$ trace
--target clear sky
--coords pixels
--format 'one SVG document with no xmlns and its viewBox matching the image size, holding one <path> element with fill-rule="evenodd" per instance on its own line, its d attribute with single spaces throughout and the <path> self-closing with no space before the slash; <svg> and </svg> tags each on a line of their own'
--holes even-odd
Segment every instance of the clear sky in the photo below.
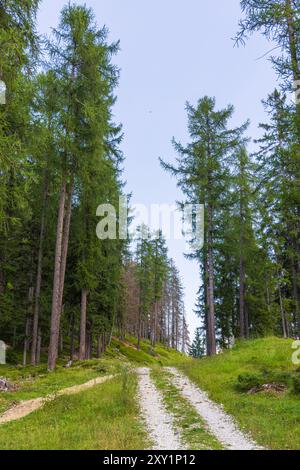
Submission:
<svg viewBox="0 0 300 470">
<path fill-rule="evenodd" d="M 218 107 L 223 107 L 230 103 L 234 105 L 236 109 L 233 125 L 239 125 L 250 117 L 251 125 L 248 133 L 253 139 L 258 136 L 258 123 L 267 120 L 261 102 L 274 89 L 276 78 L 267 59 L 258 59 L 270 50 L 270 45 L 257 34 L 244 48 L 235 48 L 231 39 L 236 33 L 241 12 L 238 0 L 88 0 L 74 3 L 83 4 L 93 8 L 99 26 L 106 25 L 110 31 L 110 41 L 121 40 L 121 51 L 114 61 L 121 69 L 120 85 L 117 91 L 118 101 L 115 107 L 115 120 L 123 123 L 125 136 L 122 146 L 126 158 L 125 171 L 128 192 L 133 192 L 133 202 L 146 204 L 159 203 L 171 203 L 182 198 L 176 181 L 162 171 L 158 161 L 159 156 L 171 162 L 176 157 L 170 141 L 174 136 L 183 142 L 188 141 L 185 102 L 195 103 L 200 97 L 207 95 L 216 97 Z M 186 260 L 183 255 L 184 243 L 172 241 L 169 245 L 170 253 L 180 270 L 186 294 L 185 302 L 191 333 L 200 322 L 192 313 L 200 280 L 197 264 Z M 50 28 L 57 25 L 60 11 L 66 2 L 62 0 L 42 0 L 38 21 L 40 33 L 50 34 Z"/>
</svg>

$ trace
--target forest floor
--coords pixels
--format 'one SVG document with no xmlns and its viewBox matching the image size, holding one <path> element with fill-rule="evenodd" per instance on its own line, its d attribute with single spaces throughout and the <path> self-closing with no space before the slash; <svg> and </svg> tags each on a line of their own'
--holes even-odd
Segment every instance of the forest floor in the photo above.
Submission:
<svg viewBox="0 0 300 470">
<path fill-rule="evenodd" d="M 0 376 L 4 376 L 17 385 L 16 391 L 0 393 L 0 412 L 3 422 L 0 426 L 0 449 L 118 449 L 122 450 L 151 449 L 169 450 L 188 449 L 250 449 L 262 447 L 273 449 L 300 449 L 300 399 L 287 384 L 299 372 L 291 360 L 291 342 L 273 338 L 240 343 L 233 350 L 212 358 L 194 360 L 158 345 L 154 353 L 147 342 L 143 343 L 140 353 L 134 346 L 134 338 L 127 338 L 125 342 L 120 342 L 115 338 L 111 347 L 102 359 L 74 363 L 69 370 L 60 365 L 55 373 L 47 373 L 44 365 L 36 369 L 0 366 Z M 274 389 L 251 392 L 254 381 L 285 383 L 280 392 Z M 38 406 L 28 415 L 12 416 L 20 419 L 8 422 L 10 414 L 33 404 Z"/>
</svg>

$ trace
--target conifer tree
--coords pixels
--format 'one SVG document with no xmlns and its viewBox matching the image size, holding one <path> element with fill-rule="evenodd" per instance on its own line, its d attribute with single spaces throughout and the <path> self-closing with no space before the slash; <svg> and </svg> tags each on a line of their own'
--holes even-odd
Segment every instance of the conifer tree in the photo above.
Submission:
<svg viewBox="0 0 300 470">
<path fill-rule="evenodd" d="M 49 45 L 56 75 L 61 78 L 61 92 L 64 101 L 60 113 L 60 119 L 62 131 L 61 175 L 60 192 L 58 211 L 51 321 L 51 328 L 48 366 L 51 371 L 55 366 L 58 350 L 58 344 L 65 278 L 74 190 L 81 198 L 86 211 L 82 221 L 85 228 L 86 242 L 88 243 L 87 231 L 91 230 L 87 220 L 88 216 L 95 207 L 95 202 L 89 200 L 91 176 L 95 176 L 95 181 L 100 185 L 101 167 L 106 166 L 104 153 L 106 138 L 109 132 L 110 109 L 113 103 L 112 89 L 116 82 L 116 71 L 110 63 L 110 56 L 117 50 L 117 45 L 108 46 L 105 42 L 106 30 L 98 30 L 95 25 L 92 11 L 85 7 L 69 6 L 63 9 L 59 28 L 54 31 L 55 40 Z M 82 324 L 81 355 L 84 354 L 85 335 L 84 331 L 89 285 L 86 274 L 81 282 L 81 308 Z M 83 266 L 88 256 L 87 248 L 81 249 Z"/>
<path fill-rule="evenodd" d="M 202 272 L 202 278 L 205 288 L 205 296 L 207 344 L 207 351 L 210 356 L 216 354 L 216 336 L 215 287 L 215 254 L 218 222 L 224 196 L 224 191 L 228 186 L 229 170 L 227 164 L 232 154 L 242 142 L 242 136 L 248 124 L 235 129 L 228 129 L 228 122 L 233 113 L 232 105 L 221 111 L 215 111 L 215 99 L 204 97 L 198 101 L 196 108 L 187 103 L 187 108 L 189 124 L 188 125 L 191 142 L 185 147 L 174 140 L 174 147 L 179 155 L 176 165 L 171 165 L 161 161 L 163 167 L 177 177 L 179 185 L 187 197 L 187 202 L 194 204 L 205 204 L 205 243 L 203 251 L 194 253 L 194 257 L 199 261 Z"/>
<path fill-rule="evenodd" d="M 203 332 L 201 328 L 197 328 L 196 330 L 195 337 L 190 347 L 189 351 L 189 355 L 194 358 L 197 359 L 202 358 L 205 354 L 205 339 L 203 336 Z"/>
</svg>

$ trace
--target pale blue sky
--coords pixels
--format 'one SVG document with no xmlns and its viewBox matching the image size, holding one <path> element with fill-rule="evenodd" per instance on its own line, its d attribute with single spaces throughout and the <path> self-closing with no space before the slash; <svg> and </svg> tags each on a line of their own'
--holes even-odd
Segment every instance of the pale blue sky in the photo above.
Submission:
<svg viewBox="0 0 300 470">
<path fill-rule="evenodd" d="M 159 155 L 171 162 L 175 157 L 171 142 L 173 136 L 185 143 L 187 139 L 185 101 L 195 102 L 204 95 L 216 96 L 218 108 L 231 103 L 236 109 L 233 125 L 239 125 L 250 117 L 251 123 L 249 135 L 254 138 L 258 136 L 257 124 L 266 119 L 261 102 L 274 88 L 276 80 L 267 58 L 256 60 L 271 48 L 261 36 L 255 36 L 245 48 L 236 49 L 231 38 L 235 35 L 241 14 L 238 0 L 88 0 L 73 2 L 79 4 L 85 3 L 94 10 L 99 26 L 106 25 L 110 31 L 110 40 L 121 40 L 121 51 L 114 61 L 122 69 L 115 114 L 116 120 L 123 123 L 125 136 L 122 146 L 126 158 L 125 167 L 125 178 L 128 182 L 127 190 L 133 192 L 133 202 L 146 204 L 157 203 L 173 203 L 181 197 L 175 180 L 163 172 L 158 161 Z M 193 312 L 196 295 L 199 284 L 198 264 L 185 260 L 183 255 L 184 243 L 174 241 L 169 243 L 170 253 L 180 270 L 186 294 L 186 309 L 191 333 L 199 323 Z M 44 0 L 41 4 L 38 20 L 40 33 L 50 33 L 50 28 L 57 25 L 60 10 L 66 2 L 62 0 Z"/>
</svg>

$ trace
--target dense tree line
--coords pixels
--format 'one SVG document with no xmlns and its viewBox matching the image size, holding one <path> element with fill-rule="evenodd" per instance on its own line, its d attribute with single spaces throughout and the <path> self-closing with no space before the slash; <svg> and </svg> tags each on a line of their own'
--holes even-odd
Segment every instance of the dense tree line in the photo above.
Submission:
<svg viewBox="0 0 300 470">
<path fill-rule="evenodd" d="M 189 124 L 190 143 L 185 147 L 174 141 L 175 148 L 179 155 L 175 166 L 162 162 L 163 167 L 177 177 L 179 185 L 187 197 L 189 203 L 205 203 L 205 249 L 192 255 L 200 264 L 201 278 L 197 311 L 205 327 L 197 332 L 192 354 L 201 347 L 200 334 L 206 337 L 206 352 L 212 355 L 216 353 L 217 343 L 221 347 L 230 346 L 233 337 L 247 338 L 259 335 L 272 334 L 295 337 L 300 335 L 300 151 L 300 109 L 299 98 L 294 104 L 290 98 L 291 92 L 300 88 L 300 3 L 295 0 L 241 0 L 243 14 L 236 40 L 238 44 L 244 44 L 251 33 L 260 32 L 272 42 L 271 61 L 279 77 L 279 87 L 263 102 L 269 119 L 266 124 L 261 124 L 262 136 L 256 143 L 258 149 L 252 156 L 247 153 L 246 124 L 237 129 L 230 129 L 227 123 L 233 112 L 232 106 L 222 110 L 216 110 L 214 99 L 206 97 L 200 99 L 196 106 L 187 105 Z"/>
<path fill-rule="evenodd" d="M 173 319 L 176 331 L 167 338 L 162 322 L 165 315 L 162 304 L 167 284 L 171 278 L 167 257 L 167 250 L 161 234 L 150 242 L 141 239 L 131 267 L 129 261 L 129 249 L 127 240 L 99 240 L 96 235 L 98 204 L 108 203 L 118 208 L 120 198 L 123 194 L 122 167 L 123 157 L 120 147 L 123 129 L 113 121 L 112 111 L 115 100 L 114 90 L 118 82 L 119 72 L 112 60 L 118 49 L 118 44 L 107 44 L 107 29 L 97 27 L 92 11 L 86 7 L 68 5 L 62 10 L 60 22 L 49 39 L 41 41 L 36 32 L 35 25 L 38 1 L 7 1 L 0 3 L 0 78 L 7 86 L 6 105 L 0 108 L 0 336 L 12 347 L 23 351 L 23 363 L 38 364 L 41 358 L 41 351 L 48 354 L 48 369 L 54 369 L 60 352 L 84 360 L 94 354 L 100 356 L 110 343 L 113 334 L 118 331 L 123 335 L 134 328 L 139 342 L 141 338 L 148 338 L 154 346 L 157 341 L 167 341 L 174 347 L 183 347 L 181 331 L 185 330 L 183 307 L 174 303 Z M 133 317 L 127 300 L 134 295 L 137 282 L 138 315 Z M 182 291 L 177 292 L 182 304 Z M 129 276 L 134 268 L 134 280 Z"/>
<path fill-rule="evenodd" d="M 127 321 L 126 327 L 127 331 L 137 338 L 138 348 L 139 350 L 141 339 L 150 339 L 152 347 L 158 342 L 179 351 L 186 352 L 189 345 L 189 333 L 185 313 L 183 297 L 183 288 L 179 273 L 172 259 L 169 259 L 166 243 L 161 232 L 151 234 L 144 225 L 139 230 L 134 253 L 127 261 L 125 268 L 125 283 L 126 287 L 125 308 L 125 317 Z"/>
</svg>

